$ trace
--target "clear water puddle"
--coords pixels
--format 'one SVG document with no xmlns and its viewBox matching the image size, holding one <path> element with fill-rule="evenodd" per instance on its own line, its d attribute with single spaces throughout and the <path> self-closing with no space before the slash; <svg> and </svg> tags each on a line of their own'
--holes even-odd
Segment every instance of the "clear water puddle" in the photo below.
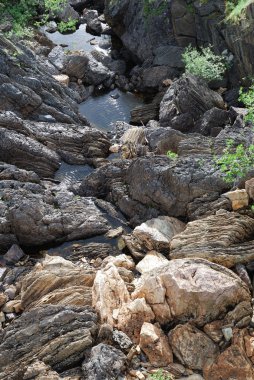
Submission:
<svg viewBox="0 0 254 380">
<path fill-rule="evenodd" d="M 95 97 L 91 97 L 84 102 L 79 105 L 79 109 L 80 113 L 84 115 L 89 121 L 93 123 L 96 127 L 105 131 L 111 131 L 113 126 L 116 121 L 121 121 L 130 122 L 130 113 L 132 109 L 143 104 L 142 98 L 132 93 L 128 92 L 123 92 L 117 89 L 108 93 Z M 116 100 L 114 97 L 119 95 L 119 96 Z"/>
<path fill-rule="evenodd" d="M 70 185 L 75 182 L 80 181 L 85 177 L 91 173 L 94 169 L 88 165 L 71 165 L 64 162 L 62 162 L 60 167 L 57 171 L 55 175 L 54 179 L 65 183 L 66 185 Z"/>
<path fill-rule="evenodd" d="M 73 33 L 69 34 L 62 34 L 58 31 L 51 33 L 45 32 L 48 38 L 54 43 L 58 45 L 68 45 L 63 48 L 70 51 L 80 50 L 84 50 L 88 52 L 98 48 L 98 44 L 94 45 L 89 42 L 93 41 L 102 42 L 111 42 L 111 37 L 107 35 L 94 36 L 86 32 L 86 24 L 81 24 L 77 30 Z"/>
</svg>

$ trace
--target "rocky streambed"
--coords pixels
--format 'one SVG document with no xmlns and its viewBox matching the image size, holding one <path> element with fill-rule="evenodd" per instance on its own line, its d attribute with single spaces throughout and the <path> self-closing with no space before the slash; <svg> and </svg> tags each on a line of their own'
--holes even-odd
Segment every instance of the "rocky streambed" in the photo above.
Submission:
<svg viewBox="0 0 254 380">
<path fill-rule="evenodd" d="M 225 380 L 254 380 L 254 328 L 253 305 L 254 251 L 254 214 L 250 206 L 254 203 L 254 172 L 250 170 L 233 190 L 215 162 L 215 157 L 220 157 L 229 140 L 247 146 L 254 141 L 253 127 L 243 121 L 244 110 L 237 105 L 234 86 L 209 88 L 204 81 L 189 75 L 178 76 L 182 69 L 179 59 L 181 47 L 177 47 L 164 23 L 166 15 L 158 15 L 150 22 L 141 20 L 139 4 L 134 1 L 105 2 L 105 17 L 101 2 L 70 1 L 60 16 L 64 19 L 71 13 L 80 23 L 79 29 L 71 35 L 61 35 L 52 21 L 47 27 L 47 32 L 37 31 L 33 40 L 10 40 L 0 34 L 0 325 L 0 379 L 7 380 L 113 380 L 152 379 Z M 184 4 L 173 2 L 172 20 L 189 21 Z M 199 16 L 205 18 L 214 11 L 210 3 L 197 6 Z M 168 47 L 160 48 L 164 31 Z M 150 56 L 153 45 L 158 47 L 152 60 Z M 189 38 L 195 38 L 194 30 L 188 30 Z M 120 38 L 111 43 L 110 35 Z M 175 29 L 179 42 L 181 32 Z M 137 33 L 133 40 L 132 26 Z"/>
</svg>

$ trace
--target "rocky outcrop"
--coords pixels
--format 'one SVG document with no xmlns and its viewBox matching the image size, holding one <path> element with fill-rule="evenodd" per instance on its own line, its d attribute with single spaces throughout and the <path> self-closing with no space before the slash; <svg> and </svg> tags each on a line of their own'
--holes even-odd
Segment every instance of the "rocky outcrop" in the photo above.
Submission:
<svg viewBox="0 0 254 380">
<path fill-rule="evenodd" d="M 254 260 L 254 243 L 252 239 L 254 231 L 254 219 L 247 216 L 221 210 L 215 215 L 188 223 L 184 232 L 173 237 L 170 246 L 170 259 L 189 257 L 199 257 L 225 266 L 230 268 L 239 263 L 247 263 Z"/>
<path fill-rule="evenodd" d="M 223 98 L 216 92 L 212 91 L 204 81 L 193 76 L 188 75 L 183 76 L 172 84 L 164 96 L 160 105 L 160 116 L 159 118 L 161 126 L 171 127 L 184 132 L 193 130 L 196 123 L 203 134 L 206 134 L 212 130 L 212 126 L 208 121 L 208 115 L 206 118 L 206 124 L 204 120 L 197 122 L 201 117 L 205 119 L 205 113 L 215 107 L 221 109 L 225 108 Z M 229 118 L 229 116 L 225 121 L 224 126 Z M 219 124 L 215 124 L 216 128 Z"/>
<path fill-rule="evenodd" d="M 8 248 L 13 244 L 18 242 L 23 245 L 28 246 L 36 246 L 40 245 L 84 238 L 107 232 L 110 228 L 107 220 L 91 198 L 81 198 L 75 197 L 73 193 L 65 191 L 60 192 L 47 190 L 42 185 L 28 182 L 8 181 L 1 181 L 0 191 L 1 195 L 0 207 L 1 213 L 1 222 L 0 246 L 2 250 Z"/>
<path fill-rule="evenodd" d="M 200 46 L 211 44 L 217 52 L 221 53 L 226 49 L 232 52 L 235 57 L 234 63 L 238 75 L 236 79 L 234 70 L 231 79 L 233 83 L 249 74 L 253 74 L 252 62 L 253 58 L 253 40 L 251 32 L 253 28 L 253 5 L 248 6 L 245 18 L 237 24 L 225 21 L 225 2 L 221 0 L 201 2 L 180 0 L 165 2 L 156 0 L 152 5 L 144 0 L 122 0 L 115 2 L 107 0 L 105 4 L 105 12 L 106 18 L 116 34 L 120 37 L 124 45 L 131 53 L 134 59 L 155 66 L 161 66 L 165 64 L 171 68 L 178 69 L 182 67 L 181 56 L 182 48 L 190 44 Z"/>
<path fill-rule="evenodd" d="M 87 349 L 92 346 L 97 328 L 96 324 L 97 320 L 95 312 L 89 307 L 51 306 L 47 306 L 24 313 L 22 316 L 0 333 L 0 379 L 21 380 L 24 375 L 32 360 L 38 360 L 50 366 L 55 370 L 60 372 L 78 363 L 82 360 Z M 19 346 L 16 342 L 22 342 Z"/>
<path fill-rule="evenodd" d="M 32 50 L 20 43 L 15 45 L 1 34 L 0 41 L 0 71 L 1 75 L 0 88 L 0 110 L 13 111 L 23 118 L 40 121 L 48 119 L 65 123 L 87 123 L 86 119 L 79 114 L 77 104 L 72 98 L 78 97 L 75 93 L 67 87 L 58 83 L 52 76 L 60 72 L 46 60 L 45 57 L 41 58 L 35 54 Z M 43 38 L 38 37 L 42 43 Z"/>
</svg>

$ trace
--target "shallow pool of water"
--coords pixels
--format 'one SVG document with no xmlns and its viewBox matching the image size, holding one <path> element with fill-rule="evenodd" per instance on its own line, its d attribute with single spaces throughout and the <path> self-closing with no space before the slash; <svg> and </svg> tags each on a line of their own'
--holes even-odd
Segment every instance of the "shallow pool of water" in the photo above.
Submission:
<svg viewBox="0 0 254 380">
<path fill-rule="evenodd" d="M 70 185 L 78 181 L 82 181 L 84 177 L 85 177 L 91 173 L 94 169 L 88 165 L 71 165 L 64 162 L 62 162 L 60 167 L 56 173 L 54 179 L 60 181 L 60 182 L 64 182 L 68 185 Z"/>
<path fill-rule="evenodd" d="M 79 112 L 83 115 L 98 128 L 108 131 L 111 131 L 113 126 L 116 121 L 121 121 L 130 122 L 130 111 L 134 108 L 143 104 L 142 98 L 134 94 L 129 92 L 125 93 L 119 90 L 115 90 L 108 93 L 95 97 L 91 97 L 87 100 L 79 105 Z M 114 96 L 118 94 L 120 96 L 116 99 L 111 96 Z"/>
<path fill-rule="evenodd" d="M 47 37 L 54 43 L 58 45 L 62 44 L 63 45 L 68 45 L 63 49 L 72 51 L 79 50 L 84 50 L 88 52 L 93 50 L 99 46 L 97 45 L 91 45 L 90 41 L 98 41 L 96 42 L 105 41 L 110 41 L 111 37 L 107 35 L 96 36 L 92 36 L 92 35 L 86 32 L 86 24 L 81 24 L 77 30 L 73 33 L 67 34 L 62 34 L 58 31 L 51 33 L 46 32 Z"/>
</svg>

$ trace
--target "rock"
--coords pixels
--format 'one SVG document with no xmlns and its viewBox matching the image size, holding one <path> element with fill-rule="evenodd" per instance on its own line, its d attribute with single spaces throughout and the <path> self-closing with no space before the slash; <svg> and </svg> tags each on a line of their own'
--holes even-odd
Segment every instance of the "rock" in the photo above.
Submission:
<svg viewBox="0 0 254 380">
<path fill-rule="evenodd" d="M 95 278 L 93 287 L 92 292 L 92 303 L 98 313 L 99 313 L 101 322 L 110 324 L 114 326 L 114 313 L 117 313 L 121 306 L 129 301 L 130 297 L 125 284 L 120 275 L 116 267 L 112 264 L 108 264 L 106 267 L 98 271 Z"/>
<path fill-rule="evenodd" d="M 42 144 L 31 138 L 18 133 L 0 128 L 0 160 L 1 160 L 9 164 L 16 165 L 22 169 L 29 170 L 33 171 L 41 177 L 52 177 L 55 171 L 59 168 L 60 164 L 60 157 L 54 152 Z"/>
<path fill-rule="evenodd" d="M 48 56 L 49 60 L 57 69 L 61 71 L 64 67 L 65 65 L 66 55 L 64 50 L 62 46 L 57 45 L 51 50 Z M 53 79 L 54 77 L 56 80 L 60 77 L 59 73 L 58 75 L 53 75 Z"/>
<path fill-rule="evenodd" d="M 153 250 L 161 252 L 168 252 L 171 241 L 174 235 L 181 233 L 185 229 L 185 224 L 177 219 L 172 217 L 164 216 L 160 216 L 160 217 L 149 220 L 134 229 L 133 233 L 134 237 L 138 239 L 140 243 L 145 246 L 148 250 Z"/>
<path fill-rule="evenodd" d="M 5 252 L 14 244 L 19 244 L 23 246 L 39 246 L 49 243 L 59 243 L 63 241 L 79 239 L 105 233 L 109 230 L 108 220 L 104 218 L 103 214 L 95 204 L 93 199 L 89 198 L 78 198 L 72 193 L 66 190 L 62 191 L 56 191 L 47 189 L 39 184 L 27 182 L 9 181 L 0 181 L 0 193 L 1 197 L 0 204 L 1 219 L 0 242 L 1 251 Z"/>
<path fill-rule="evenodd" d="M 104 235 L 108 238 L 112 239 L 117 237 L 121 235 L 122 235 L 123 231 L 123 229 L 121 226 L 115 229 L 113 229 L 106 233 L 108 234 Z"/>
<path fill-rule="evenodd" d="M 57 256 L 52 257 L 48 256 L 40 263 L 36 265 L 34 269 L 22 279 L 21 294 L 21 305 L 24 310 L 29 310 L 47 305 L 76 306 L 84 306 L 92 304 L 92 288 L 95 276 L 93 271 L 78 267 L 69 261 Z"/>
<path fill-rule="evenodd" d="M 229 198 L 232 203 L 232 208 L 233 210 L 237 210 L 242 208 L 248 206 L 249 202 L 249 198 L 246 190 L 245 189 L 239 190 L 241 189 L 236 189 L 238 190 L 227 192 L 222 195 L 228 198 Z"/>
<path fill-rule="evenodd" d="M 16 263 L 25 255 L 21 248 L 18 245 L 14 244 L 3 257 L 3 258 L 7 263 L 8 264 L 14 264 Z"/>
<path fill-rule="evenodd" d="M 145 353 L 148 358 L 151 365 L 158 367 L 163 367 L 173 362 L 173 356 L 172 351 L 169 345 L 167 337 L 164 334 L 162 330 L 158 327 L 149 323 L 145 322 L 142 327 L 140 333 L 140 340 L 139 345 L 141 349 Z"/>
<path fill-rule="evenodd" d="M 1 370 L 0 377 L 2 379 L 7 378 L 11 380 L 17 380 L 22 379 L 32 360 L 38 360 L 50 366 L 55 370 L 60 372 L 79 363 L 84 357 L 85 350 L 92 346 L 96 329 L 96 315 L 90 307 L 80 308 L 60 306 L 46 306 L 25 313 L 2 331 L 0 337 L 0 366 Z M 17 340 L 22 341 L 22 345 L 17 345 Z"/>
<path fill-rule="evenodd" d="M 87 22 L 86 31 L 91 34 L 96 36 L 100 36 L 103 30 L 102 24 L 98 18 L 93 18 L 95 19 L 91 19 L 87 20 Z"/>
<path fill-rule="evenodd" d="M 126 334 L 121 331 L 114 329 L 113 333 L 113 337 L 112 337 L 114 342 L 117 343 L 122 350 L 127 350 L 131 348 L 132 344 L 132 342 Z"/>
<path fill-rule="evenodd" d="M 173 351 L 174 355 L 179 359 L 181 363 L 189 368 L 196 370 L 202 370 L 204 366 L 213 362 L 216 358 L 219 353 L 219 350 L 212 340 L 205 334 L 200 330 L 193 326 L 189 324 L 179 325 L 172 330 L 169 334 L 169 341 Z"/>
<path fill-rule="evenodd" d="M 144 298 L 139 298 L 127 303 L 122 304 L 122 307 L 114 314 L 115 318 L 115 324 L 117 328 L 125 333 L 134 343 L 138 344 L 140 339 L 140 332 L 144 322 L 153 322 L 155 317 L 152 309 L 146 302 Z"/>
<path fill-rule="evenodd" d="M 244 330 L 236 330 L 234 334 L 233 340 L 231 345 L 216 358 L 214 362 L 207 365 L 204 369 L 204 376 L 205 380 L 218 380 L 222 378 L 229 379 L 249 380 L 253 379 L 254 374 L 253 365 L 249 359 L 246 354 L 245 348 L 244 339 L 247 334 Z"/>
<path fill-rule="evenodd" d="M 62 75 L 53 75 L 53 78 L 59 82 L 60 83 L 67 86 L 69 85 L 69 77 L 66 75 L 60 74 Z"/>
<path fill-rule="evenodd" d="M 228 111 L 218 108 L 214 107 L 204 113 L 204 114 L 195 125 L 195 129 L 203 135 L 208 136 L 210 135 L 215 136 L 219 133 L 221 129 L 225 127 L 225 125 L 230 124 L 230 116 Z"/>
<path fill-rule="evenodd" d="M 24 374 L 23 379 L 26 380 L 53 380 L 59 380 L 61 379 L 58 374 L 57 372 L 51 370 L 50 366 L 48 366 L 44 363 L 38 360 L 36 360 L 28 366 L 25 373 Z"/>
<path fill-rule="evenodd" d="M 0 293 L 0 307 L 1 309 L 3 305 L 4 306 L 8 300 L 8 298 L 4 293 Z"/>
<path fill-rule="evenodd" d="M 175 116 L 187 114 L 191 115 L 193 121 L 197 121 L 205 112 L 215 107 L 222 109 L 224 108 L 224 103 L 222 97 L 216 92 L 210 90 L 204 81 L 196 77 L 188 75 L 185 75 L 173 83 L 171 87 L 167 91 L 162 100 L 160 107 L 160 124 L 167 127 L 170 126 L 174 128 L 172 120 Z"/>
<path fill-rule="evenodd" d="M 120 139 L 120 142 L 123 144 L 131 143 L 134 144 L 145 144 L 146 140 L 145 141 L 145 136 L 144 129 L 140 127 L 132 127 L 126 131 Z"/>
<path fill-rule="evenodd" d="M 106 344 L 102 343 L 92 348 L 91 355 L 89 359 L 83 362 L 82 368 L 86 380 L 113 380 L 119 377 L 123 372 L 125 365 L 126 358 L 124 354 L 119 350 Z"/>
<path fill-rule="evenodd" d="M 2 309 L 4 313 L 19 313 L 23 311 L 23 308 L 21 304 L 20 300 L 11 300 L 7 302 Z"/>
<path fill-rule="evenodd" d="M 169 261 L 163 255 L 155 251 L 149 251 L 145 256 L 136 266 L 136 270 L 137 270 L 142 274 L 151 271 L 155 270 L 158 267 L 167 263 Z"/>
<path fill-rule="evenodd" d="M 118 268 L 124 268 L 130 270 L 134 270 L 135 268 L 135 264 L 132 258 L 131 257 L 124 254 L 119 254 L 121 255 L 113 256 L 109 256 L 104 259 L 102 263 L 102 266 L 106 267 L 108 263 L 112 263 L 113 264 Z"/>
<path fill-rule="evenodd" d="M 86 9 L 88 8 L 84 9 L 82 13 L 84 22 L 86 23 L 90 21 L 98 18 L 99 16 L 98 11 L 93 9 Z"/>
<path fill-rule="evenodd" d="M 252 179 L 246 181 L 245 184 L 245 188 L 248 195 L 250 199 L 254 200 L 254 178 L 250 178 Z"/>
<path fill-rule="evenodd" d="M 228 306 L 233 307 L 244 301 L 250 302 L 250 294 L 246 285 L 231 271 L 221 266 L 214 264 L 202 259 L 179 259 L 170 261 L 163 266 L 156 268 L 156 272 L 149 272 L 142 275 L 140 282 L 136 285 L 136 289 L 132 295 L 132 299 L 145 298 L 147 303 L 152 309 L 158 322 L 164 324 L 174 321 L 183 322 L 191 318 L 198 326 L 202 326 L 226 314 Z"/>
<path fill-rule="evenodd" d="M 0 60 L 1 64 L 0 71 L 1 76 L 0 91 L 0 107 L 2 111 L 13 111 L 23 118 L 28 119 L 39 120 L 40 116 L 50 115 L 57 121 L 65 123 L 78 123 L 82 124 L 86 119 L 79 114 L 78 107 L 74 99 L 78 95 L 64 85 L 64 87 L 53 79 L 51 75 L 59 75 L 58 69 L 45 59 L 45 56 L 41 57 L 35 54 L 29 47 L 22 44 L 15 44 L 9 40 L 2 34 L 0 40 Z M 38 36 L 38 38 L 42 43 L 45 38 Z M 59 54 L 55 54 L 57 59 L 59 59 Z M 47 39 L 45 43 L 50 43 Z"/>
<path fill-rule="evenodd" d="M 254 256 L 253 241 L 250 241 L 254 230 L 254 220 L 247 216 L 241 215 L 237 213 L 224 211 L 221 210 L 209 217 L 188 223 L 184 232 L 177 235 L 172 239 L 170 246 L 170 258 L 199 257 L 209 260 L 230 268 L 238 263 L 246 263 L 253 260 Z"/>
</svg>

